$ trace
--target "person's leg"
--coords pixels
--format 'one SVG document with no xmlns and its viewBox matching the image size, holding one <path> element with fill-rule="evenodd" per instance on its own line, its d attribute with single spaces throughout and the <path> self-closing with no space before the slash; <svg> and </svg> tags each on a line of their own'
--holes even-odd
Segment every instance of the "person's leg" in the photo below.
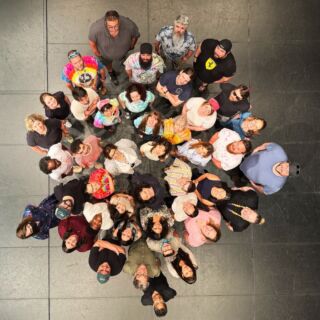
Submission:
<svg viewBox="0 0 320 320">
<path fill-rule="evenodd" d="M 110 76 L 111 80 L 112 83 L 117 86 L 118 84 L 119 86 L 119 80 L 118 82 L 117 76 L 115 72 L 112 67 L 112 60 L 106 59 L 108 58 L 100 57 L 99 58 L 100 62 L 105 66 Z"/>
</svg>

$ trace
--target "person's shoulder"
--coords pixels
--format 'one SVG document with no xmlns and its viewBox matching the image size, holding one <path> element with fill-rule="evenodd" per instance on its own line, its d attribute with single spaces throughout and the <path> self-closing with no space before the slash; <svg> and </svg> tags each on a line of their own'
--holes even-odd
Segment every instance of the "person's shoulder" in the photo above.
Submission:
<svg viewBox="0 0 320 320">
<path fill-rule="evenodd" d="M 121 16 L 120 14 L 120 23 L 124 25 L 126 27 L 124 28 L 130 29 L 136 27 L 136 23 L 131 19 L 129 17 Z"/>
<path fill-rule="evenodd" d="M 172 33 L 173 31 L 173 26 L 163 26 L 162 28 L 161 26 L 159 33 L 157 34 L 163 35 L 167 35 Z"/>
<path fill-rule="evenodd" d="M 91 24 L 90 29 L 91 32 L 98 32 L 104 29 L 105 28 L 104 23 L 104 17 L 102 17 Z"/>
<path fill-rule="evenodd" d="M 203 40 L 202 45 L 203 46 L 214 47 L 218 45 L 219 43 L 219 41 L 215 39 L 211 38 L 210 38 Z"/>
</svg>

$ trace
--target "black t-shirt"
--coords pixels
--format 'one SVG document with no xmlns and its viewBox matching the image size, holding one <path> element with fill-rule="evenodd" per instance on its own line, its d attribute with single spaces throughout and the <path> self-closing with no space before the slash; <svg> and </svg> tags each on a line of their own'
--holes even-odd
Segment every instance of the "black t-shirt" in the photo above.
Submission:
<svg viewBox="0 0 320 320">
<path fill-rule="evenodd" d="M 217 45 L 219 45 L 219 41 L 214 39 L 207 39 L 202 42 L 201 48 L 201 52 L 194 64 L 194 68 L 195 72 L 200 80 L 206 83 L 211 83 L 221 79 L 223 77 L 230 77 L 234 75 L 236 71 L 236 63 L 233 54 L 230 52 L 224 59 L 220 59 L 214 58 L 214 51 Z"/>
<path fill-rule="evenodd" d="M 53 95 L 57 101 L 61 108 L 53 109 L 48 108 L 50 107 L 44 106 L 45 111 L 45 115 L 49 118 L 51 118 L 63 120 L 67 118 L 67 117 L 70 113 L 70 107 L 66 101 L 65 100 L 65 96 L 63 92 L 61 91 L 54 93 Z"/>
<path fill-rule="evenodd" d="M 185 85 L 177 85 L 176 83 L 176 79 L 179 72 L 177 71 L 170 71 L 165 73 L 160 77 L 159 81 L 162 86 L 166 86 L 168 91 L 172 94 L 178 96 L 179 100 L 184 101 L 188 100 L 191 96 L 192 92 L 192 85 L 193 84 L 189 83 Z"/>
<path fill-rule="evenodd" d="M 114 276 L 120 273 L 122 270 L 126 260 L 126 255 L 121 253 L 118 255 L 114 252 L 108 249 L 103 249 L 99 252 L 99 247 L 93 247 L 90 251 L 89 260 L 89 264 L 92 270 L 96 271 L 97 273 L 98 268 L 102 263 L 106 262 L 110 265 L 111 271 L 110 276 Z M 115 241 L 108 239 L 107 241 L 118 245 L 119 244 Z"/>
<path fill-rule="evenodd" d="M 149 281 L 149 285 L 147 289 L 145 290 L 143 295 L 141 298 L 141 303 L 144 305 L 153 305 L 152 295 L 154 291 L 156 291 L 160 293 L 164 301 L 166 302 L 175 297 L 176 293 L 175 289 L 170 288 L 166 278 L 161 271 L 159 277 L 150 278 Z"/>
<path fill-rule="evenodd" d="M 221 91 L 222 90 L 220 94 L 215 97 L 215 98 L 218 102 L 220 106 L 219 110 L 216 112 L 220 115 L 227 117 L 231 117 L 235 115 L 239 112 L 242 113 L 247 112 L 250 108 L 250 104 L 248 100 L 244 99 L 240 101 L 236 101 L 234 102 L 229 100 L 230 92 L 236 88 L 236 86 L 230 83 L 220 84 Z"/>
<path fill-rule="evenodd" d="M 72 196 L 74 199 L 74 207 L 72 211 L 73 214 L 79 214 L 83 211 L 84 203 L 90 199 L 86 193 L 85 194 L 86 184 L 84 180 L 79 180 L 75 179 L 70 181 L 64 185 L 62 183 L 58 185 L 54 188 L 54 193 L 56 198 L 58 199 L 59 203 L 61 202 L 63 197 L 66 196 Z"/>
<path fill-rule="evenodd" d="M 49 149 L 51 146 L 60 142 L 62 138 L 61 120 L 55 119 L 46 119 L 44 122 L 45 126 L 47 127 L 47 131 L 45 135 L 41 135 L 38 133 L 34 131 L 28 131 L 27 136 L 27 144 L 30 146 L 37 146 L 41 147 L 45 149 Z"/>
<path fill-rule="evenodd" d="M 226 202 L 217 205 L 224 219 L 225 220 L 230 223 L 236 233 L 245 230 L 250 224 L 249 222 L 234 214 L 229 210 L 231 210 L 241 215 L 242 208 L 232 205 L 235 204 L 248 207 L 254 210 L 258 209 L 258 196 L 256 192 L 252 190 L 246 192 L 239 190 L 232 190 L 231 194 L 231 198 Z"/>
</svg>

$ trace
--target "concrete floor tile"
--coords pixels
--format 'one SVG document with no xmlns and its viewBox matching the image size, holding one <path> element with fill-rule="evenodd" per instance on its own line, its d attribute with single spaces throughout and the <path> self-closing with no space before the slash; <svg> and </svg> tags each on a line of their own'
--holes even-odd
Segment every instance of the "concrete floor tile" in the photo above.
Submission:
<svg viewBox="0 0 320 320">
<path fill-rule="evenodd" d="M 40 320 L 49 320 L 48 305 L 48 299 L 38 299 L 16 300 L 6 300 L 0 300 L 1 320 L 33 320 L 35 319 Z"/>
<path fill-rule="evenodd" d="M 39 168 L 38 163 L 41 157 L 28 146 L 0 146 L 0 153 L 7 156 L 2 156 L 0 162 L 0 168 L 3 168 L 0 172 L 0 179 L 2 182 L 0 186 L 0 193 L 3 195 L 12 196 L 41 195 L 47 192 L 48 188 L 48 178 Z"/>
<path fill-rule="evenodd" d="M 45 87 L 45 39 L 43 11 L 43 0 L 27 0 L 25 1 L 13 0 L 11 1 L 1 1 L 0 8 L 0 13 L 1 29 L 0 40 L 3 45 L 0 51 L 0 66 L 1 70 L 0 81 L 0 87 L 2 91 L 31 90 L 43 90 Z"/>
<path fill-rule="evenodd" d="M 48 298 L 48 248 L 0 248 L 1 271 L 0 276 L 1 287 L 0 294 L 0 299 L 24 299 L 28 298 L 32 299 L 39 298 Z"/>
<path fill-rule="evenodd" d="M 33 237 L 23 240 L 17 238 L 15 231 L 22 218 L 22 214 L 24 209 L 28 204 L 32 204 L 37 205 L 47 196 L 44 195 L 40 196 L 24 196 L 18 197 L 14 196 L 0 197 L 0 210 L 2 218 L 5 223 L 0 224 L 0 247 L 48 247 L 48 242 L 46 241 L 39 240 L 32 238 Z"/>
</svg>

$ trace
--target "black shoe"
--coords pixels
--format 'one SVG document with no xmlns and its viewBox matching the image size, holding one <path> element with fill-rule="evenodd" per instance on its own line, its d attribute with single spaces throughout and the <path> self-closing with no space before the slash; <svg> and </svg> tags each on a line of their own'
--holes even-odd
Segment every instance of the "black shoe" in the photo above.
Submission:
<svg viewBox="0 0 320 320">
<path fill-rule="evenodd" d="M 120 85 L 119 84 L 119 81 L 118 81 L 116 73 L 113 71 L 109 73 L 111 80 L 112 83 L 116 86 Z"/>
</svg>

